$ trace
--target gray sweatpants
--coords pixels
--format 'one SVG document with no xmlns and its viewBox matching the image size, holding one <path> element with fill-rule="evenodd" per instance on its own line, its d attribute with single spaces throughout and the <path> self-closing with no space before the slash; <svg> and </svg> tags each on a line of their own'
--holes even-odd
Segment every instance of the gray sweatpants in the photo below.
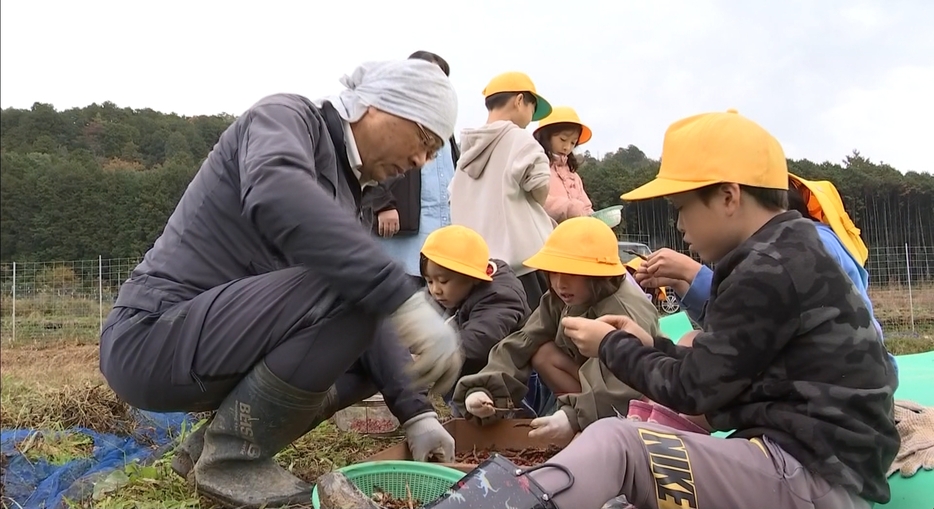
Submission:
<svg viewBox="0 0 934 509">
<path fill-rule="evenodd" d="M 811 474 L 794 458 L 768 439 L 726 439 L 676 430 L 660 425 L 606 417 L 592 424 L 564 450 L 548 462 L 566 467 L 574 477 L 573 486 L 553 498 L 559 509 L 598 509 L 607 501 L 621 494 L 639 509 L 747 509 L 758 508 L 781 509 L 868 509 L 870 503 Z M 529 474 L 551 494 L 568 484 L 567 475 L 557 469 L 546 468 Z"/>
</svg>

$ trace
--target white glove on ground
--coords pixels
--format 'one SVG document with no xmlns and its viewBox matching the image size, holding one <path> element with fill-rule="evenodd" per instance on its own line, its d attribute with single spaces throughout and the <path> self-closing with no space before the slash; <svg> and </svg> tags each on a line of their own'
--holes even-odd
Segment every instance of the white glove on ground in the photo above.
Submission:
<svg viewBox="0 0 934 509">
<path fill-rule="evenodd" d="M 414 417 L 402 424 L 406 435 L 406 441 L 415 461 L 426 461 L 433 456 L 444 462 L 451 462 L 454 458 L 455 440 L 440 423 L 436 412 L 428 412 Z"/>
<path fill-rule="evenodd" d="M 895 424 L 901 440 L 899 451 L 893 463 L 888 471 L 888 475 L 892 475 L 895 471 L 899 471 L 903 477 L 910 477 L 916 474 L 920 469 L 929 470 L 934 469 L 934 409 L 925 407 L 914 401 L 902 400 L 896 400 L 894 410 Z"/>
<path fill-rule="evenodd" d="M 494 404 L 490 397 L 483 391 L 476 391 L 467 396 L 465 403 L 466 410 L 471 414 L 482 419 L 493 416 L 495 413 Z"/>
<path fill-rule="evenodd" d="M 533 429 L 529 433 L 529 438 L 542 438 L 556 441 L 562 444 L 570 443 L 574 436 L 574 432 L 572 428 L 567 414 L 562 410 L 558 410 L 553 415 L 532 420 L 530 425 Z"/>
<path fill-rule="evenodd" d="M 444 394 L 456 383 L 463 361 L 457 333 L 443 318 L 430 303 L 426 293 L 419 291 L 414 294 L 389 316 L 389 321 L 397 330 L 400 340 L 410 351 L 413 356 L 413 362 L 409 369 L 413 372 L 415 386 L 419 388 L 426 387 L 434 383 L 431 393 Z"/>
</svg>

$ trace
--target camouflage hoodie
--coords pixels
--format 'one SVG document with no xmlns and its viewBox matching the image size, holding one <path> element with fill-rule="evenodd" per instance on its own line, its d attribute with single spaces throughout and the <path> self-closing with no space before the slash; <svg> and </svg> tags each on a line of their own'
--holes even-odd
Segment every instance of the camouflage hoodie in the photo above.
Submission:
<svg viewBox="0 0 934 509">
<path fill-rule="evenodd" d="M 692 348 L 678 347 L 665 338 L 656 338 L 654 349 L 645 347 L 634 337 L 624 332 L 611 332 L 601 344 L 600 358 L 620 380 L 654 400 L 684 414 L 704 414 L 715 429 L 723 431 L 735 430 L 731 438 L 769 437 L 809 469 L 829 482 L 847 488 L 865 499 L 885 504 L 891 497 L 885 474 L 900 446 L 893 415 L 893 396 L 898 380 L 864 301 L 838 263 L 825 250 L 813 224 L 792 210 L 776 217 L 716 264 L 703 332 L 696 337 Z"/>
</svg>

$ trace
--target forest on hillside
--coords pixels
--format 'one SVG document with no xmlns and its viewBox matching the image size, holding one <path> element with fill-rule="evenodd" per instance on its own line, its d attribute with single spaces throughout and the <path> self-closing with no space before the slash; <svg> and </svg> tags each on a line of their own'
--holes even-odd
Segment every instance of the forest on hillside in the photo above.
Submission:
<svg viewBox="0 0 934 509">
<path fill-rule="evenodd" d="M 225 115 L 187 117 L 144 109 L 121 108 L 107 102 L 59 112 L 50 104 L 35 103 L 30 109 L 7 109 L 0 111 L 0 237 L 0 261 L 26 261 L 137 257 L 151 246 L 200 164 L 234 117 Z M 910 172 L 905 175 L 888 165 L 874 163 L 856 151 L 837 163 L 788 160 L 790 171 L 805 178 L 834 182 L 847 208 L 868 246 L 934 246 L 934 175 Z M 581 176 L 596 209 L 620 204 L 619 194 L 651 180 L 660 164 L 631 144 L 598 159 L 584 152 Z M 683 248 L 670 206 L 664 200 L 627 204 L 619 232 L 658 247 Z"/>
</svg>

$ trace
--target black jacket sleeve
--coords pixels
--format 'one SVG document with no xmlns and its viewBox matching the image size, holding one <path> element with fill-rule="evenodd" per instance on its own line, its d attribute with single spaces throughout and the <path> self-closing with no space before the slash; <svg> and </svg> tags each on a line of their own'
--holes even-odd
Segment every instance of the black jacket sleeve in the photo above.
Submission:
<svg viewBox="0 0 934 509">
<path fill-rule="evenodd" d="M 397 208 L 397 202 L 392 192 L 391 185 L 396 179 L 402 178 L 405 176 L 399 176 L 366 188 L 364 202 L 375 214 L 383 211 Z"/>
<path fill-rule="evenodd" d="M 747 389 L 756 377 L 790 341 L 799 320 L 799 312 L 797 307 L 795 290 L 788 274 L 765 263 L 760 264 L 774 270 L 736 271 L 721 283 L 716 301 L 707 312 L 719 324 L 717 330 L 699 333 L 692 348 L 659 349 L 643 346 L 637 338 L 625 331 L 614 331 L 606 336 L 600 345 L 600 359 L 618 379 L 646 395 L 650 399 L 681 413 L 692 415 L 704 414 L 721 408 Z M 749 264 L 755 266 L 753 259 Z"/>
<path fill-rule="evenodd" d="M 413 387 L 407 369 L 412 362 L 411 354 L 399 341 L 395 332 L 388 323 L 383 322 L 378 329 L 373 343 L 360 359 L 368 377 L 383 396 L 388 408 L 401 423 L 423 413 L 433 411 L 433 407 L 428 397 L 427 388 L 420 390 Z"/>
<path fill-rule="evenodd" d="M 463 349 L 465 353 L 465 368 L 474 368 L 478 370 L 486 365 L 491 349 L 500 341 L 516 330 L 526 317 L 528 313 L 528 307 L 520 295 L 508 288 L 488 293 L 472 305 L 468 320 L 461 324 L 459 333 Z"/>
</svg>

